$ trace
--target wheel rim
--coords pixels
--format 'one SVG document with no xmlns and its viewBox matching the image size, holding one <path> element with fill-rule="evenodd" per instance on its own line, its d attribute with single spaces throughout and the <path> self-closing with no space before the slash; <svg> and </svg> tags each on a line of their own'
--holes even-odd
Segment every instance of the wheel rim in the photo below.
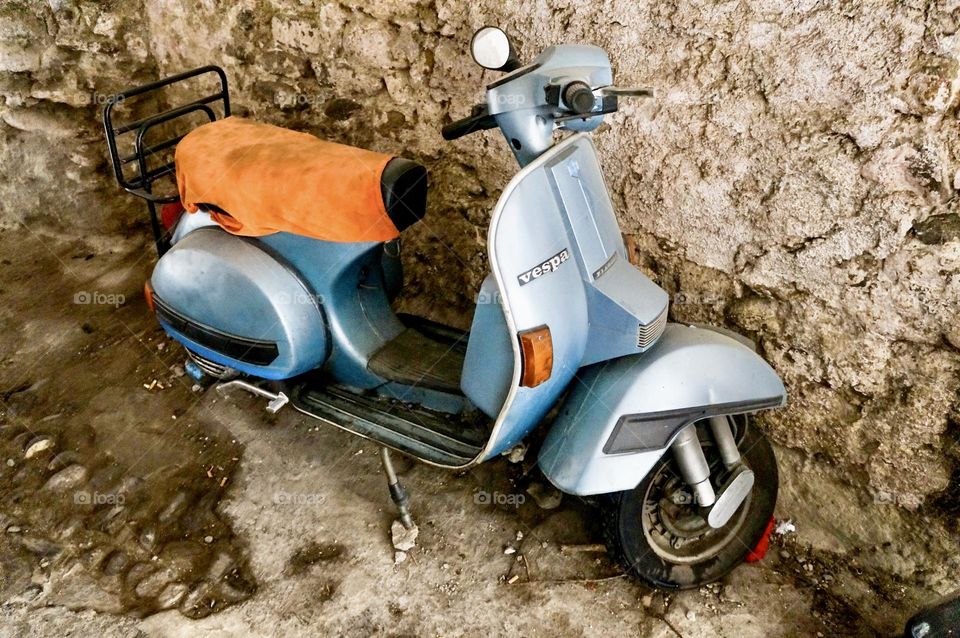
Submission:
<svg viewBox="0 0 960 638">
<path fill-rule="evenodd" d="M 642 529 L 648 545 L 661 559 L 676 564 L 700 563 L 717 555 L 735 539 L 748 514 L 753 493 L 749 494 L 738 510 L 727 524 L 717 529 L 711 529 L 694 503 L 689 489 L 679 476 L 672 463 L 665 463 L 660 465 L 645 492 L 640 516 Z M 726 474 L 715 448 L 708 440 L 701 439 L 705 454 L 710 462 L 711 479 L 717 477 L 726 478 Z M 734 419 L 738 443 L 743 433 L 742 421 Z"/>
</svg>

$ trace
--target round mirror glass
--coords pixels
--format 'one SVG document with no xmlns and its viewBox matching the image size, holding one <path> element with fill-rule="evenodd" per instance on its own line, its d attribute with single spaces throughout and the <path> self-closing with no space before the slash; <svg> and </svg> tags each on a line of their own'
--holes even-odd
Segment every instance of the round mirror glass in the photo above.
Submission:
<svg viewBox="0 0 960 638">
<path fill-rule="evenodd" d="M 476 63 L 487 69 L 500 69 L 509 62 L 511 55 L 511 48 L 509 39 L 504 31 L 496 27 L 486 26 L 476 32 L 471 43 L 471 50 L 472 56 Z"/>
</svg>

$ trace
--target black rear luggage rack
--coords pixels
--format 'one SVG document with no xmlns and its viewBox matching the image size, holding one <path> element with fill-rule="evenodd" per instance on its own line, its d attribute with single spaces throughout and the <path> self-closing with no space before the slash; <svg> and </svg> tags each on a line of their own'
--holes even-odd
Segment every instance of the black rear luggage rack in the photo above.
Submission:
<svg viewBox="0 0 960 638">
<path fill-rule="evenodd" d="M 175 173 L 175 163 L 171 161 L 152 168 L 148 166 L 148 159 L 175 146 L 186 134 L 175 135 L 162 141 L 145 146 L 146 133 L 161 124 L 196 113 L 204 113 L 210 122 L 219 119 L 213 107 L 220 103 L 221 117 L 228 117 L 231 113 L 227 78 L 222 68 L 212 64 L 143 85 L 109 97 L 103 110 L 102 119 L 115 177 L 120 186 L 130 193 L 145 200 L 149 211 L 152 231 L 158 254 L 163 255 L 169 247 L 169 238 L 165 235 L 157 214 L 157 205 L 178 202 L 179 195 L 157 195 L 153 193 L 153 183 L 158 179 Z M 128 99 L 146 94 L 183 81 L 210 73 L 217 74 L 219 81 L 219 91 L 157 114 L 117 125 L 114 120 L 114 108 Z M 118 150 L 117 137 L 135 132 L 134 152 L 121 156 Z M 124 166 L 135 163 L 135 170 L 125 170 Z"/>
</svg>

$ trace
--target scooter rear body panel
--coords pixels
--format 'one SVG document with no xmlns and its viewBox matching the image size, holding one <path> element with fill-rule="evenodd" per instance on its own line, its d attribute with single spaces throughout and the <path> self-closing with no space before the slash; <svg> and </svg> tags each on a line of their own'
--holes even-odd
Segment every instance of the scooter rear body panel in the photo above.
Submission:
<svg viewBox="0 0 960 638">
<path fill-rule="evenodd" d="M 255 240 L 234 236 L 216 227 L 200 227 L 182 238 L 160 259 L 150 279 L 158 318 L 166 331 L 193 351 L 218 364 L 266 379 L 282 379 L 301 374 L 322 364 L 329 354 L 331 346 L 320 305 L 309 284 Z"/>
<path fill-rule="evenodd" d="M 171 249 L 161 258 L 150 282 L 162 308 L 174 310 L 183 321 L 170 320 L 160 308 L 157 313 L 164 329 L 192 351 L 216 363 L 259 378 L 283 381 L 313 372 L 311 383 L 338 383 L 360 390 L 376 389 L 382 396 L 421 403 L 430 409 L 457 414 L 470 406 L 457 387 L 467 336 L 456 331 L 424 337 L 437 331 L 420 325 L 415 332 L 394 314 L 389 304 L 401 278 L 397 244 L 327 242 L 282 232 L 258 238 L 238 237 L 225 232 L 203 212 L 182 216 L 174 234 Z M 186 323 L 205 326 L 212 332 L 245 336 L 244 343 L 263 339 L 278 351 L 276 359 L 265 365 L 240 356 L 246 349 L 224 347 L 223 340 L 197 339 L 191 330 L 180 329 Z M 414 334 L 430 348 L 414 348 L 416 357 L 408 362 L 415 375 L 380 375 L 374 363 L 388 360 L 388 344 L 399 345 L 404 334 Z M 438 378 L 431 388 L 429 380 L 453 365 L 450 379 Z M 248 286 L 261 290 L 261 294 L 249 294 Z M 424 363 L 432 351 L 439 356 Z M 210 279 L 210 272 L 218 272 L 217 279 Z"/>
<path fill-rule="evenodd" d="M 404 326 L 392 311 L 383 277 L 382 260 L 384 245 L 377 242 L 353 243 L 329 242 L 286 233 L 276 233 L 258 239 L 300 274 L 307 283 L 322 306 L 332 346 L 329 357 L 324 366 L 324 374 L 344 384 L 361 389 L 373 388 L 385 383 L 383 378 L 368 370 L 367 365 L 373 355 L 403 332 Z"/>
</svg>

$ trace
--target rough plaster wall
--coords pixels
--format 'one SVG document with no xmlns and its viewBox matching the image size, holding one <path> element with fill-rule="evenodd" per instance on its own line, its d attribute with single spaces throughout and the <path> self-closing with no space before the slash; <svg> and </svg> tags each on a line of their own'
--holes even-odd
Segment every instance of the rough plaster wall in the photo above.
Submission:
<svg viewBox="0 0 960 638">
<path fill-rule="evenodd" d="M 39 226 L 74 234 L 84 226 L 100 232 L 123 230 L 130 224 L 129 203 L 116 197 L 116 189 L 109 176 L 102 133 L 97 122 L 105 98 L 128 83 L 146 81 L 156 74 L 136 3 L 110 2 L 14 2 L 0 0 L 0 227 Z"/>
<path fill-rule="evenodd" d="M 95 124 L 96 96 L 146 78 L 213 62 L 227 68 L 238 112 L 347 143 L 404 154 L 429 165 L 432 185 L 429 218 L 406 234 L 407 306 L 464 326 L 485 267 L 485 230 L 496 197 L 516 167 L 496 131 L 446 144 L 438 135 L 442 123 L 465 114 L 496 74 L 482 71 L 470 61 L 465 47 L 475 27 L 499 23 L 515 33 L 527 60 L 551 42 L 594 42 L 609 51 L 619 85 L 648 84 L 660 90 L 656 103 L 629 102 L 594 135 L 613 197 L 640 264 L 674 295 L 673 319 L 724 323 L 758 338 L 763 354 L 787 380 L 791 407 L 766 418 L 765 425 L 777 442 L 804 451 L 861 492 L 859 504 L 894 501 L 910 509 L 956 500 L 943 495 L 956 462 L 960 352 L 960 134 L 957 121 L 960 3 L 952 2 L 654 2 L 452 2 L 243 0 L 239 2 L 143 0 L 125 3 L 4 3 L 0 31 L 0 89 L 3 93 L 0 207 L 3 222 L 46 221 L 63 227 L 67 215 L 92 219 L 91 231 L 114 230 L 142 213 L 138 205 L 117 197 L 103 163 L 103 146 Z"/>
</svg>

